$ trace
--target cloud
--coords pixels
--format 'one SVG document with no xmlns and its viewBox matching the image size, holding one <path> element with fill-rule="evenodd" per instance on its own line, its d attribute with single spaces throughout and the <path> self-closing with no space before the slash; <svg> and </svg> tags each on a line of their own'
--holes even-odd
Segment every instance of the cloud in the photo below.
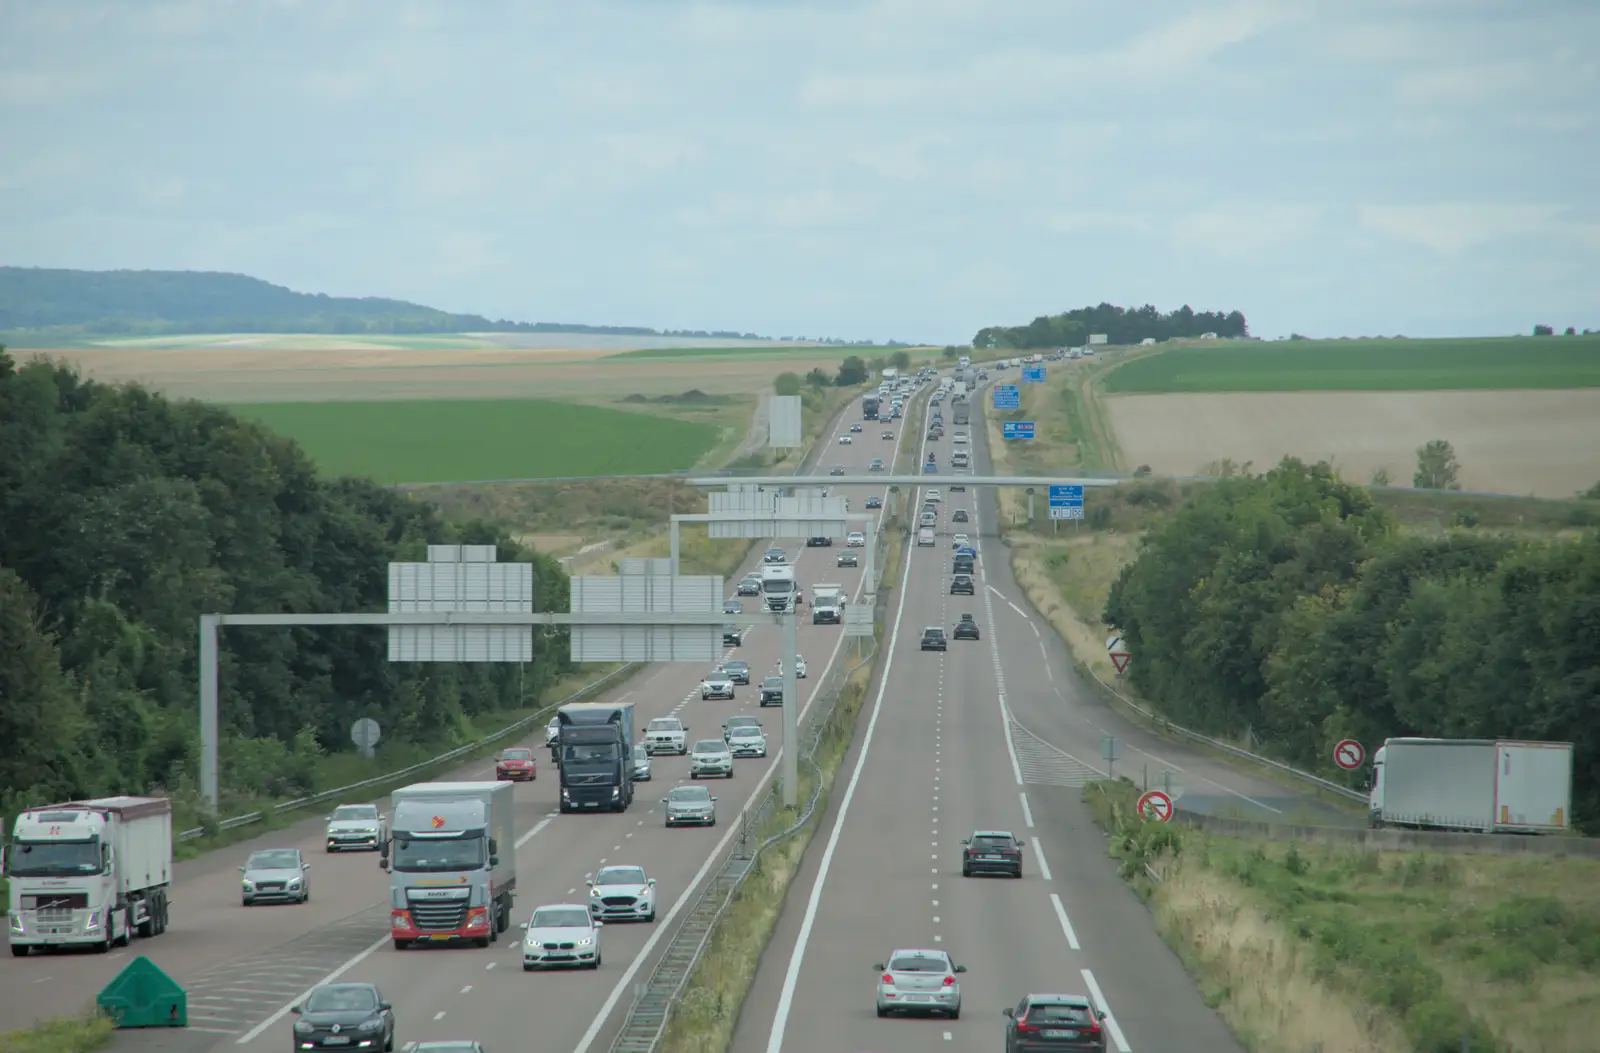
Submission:
<svg viewBox="0 0 1600 1053">
<path fill-rule="evenodd" d="M 1455 255 L 1509 239 L 1548 240 L 1576 235 L 1587 240 L 1596 228 L 1594 224 L 1569 221 L 1570 207 L 1559 205 L 1493 202 L 1448 202 L 1435 204 L 1403 206 L 1361 206 L 1359 216 L 1362 227 L 1448 255 Z"/>
</svg>

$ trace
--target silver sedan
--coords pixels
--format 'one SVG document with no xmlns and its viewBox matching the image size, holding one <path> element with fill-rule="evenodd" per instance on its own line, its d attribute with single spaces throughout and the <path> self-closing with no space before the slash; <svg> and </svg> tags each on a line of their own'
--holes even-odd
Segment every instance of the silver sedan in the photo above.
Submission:
<svg viewBox="0 0 1600 1053">
<path fill-rule="evenodd" d="M 961 990 L 957 975 L 966 972 L 966 966 L 956 965 L 945 951 L 925 949 L 903 949 L 892 952 L 886 965 L 882 962 L 873 967 L 880 973 L 875 1004 L 879 1018 L 898 1012 L 947 1016 L 951 1019 L 959 1019 L 961 1010 Z"/>
</svg>

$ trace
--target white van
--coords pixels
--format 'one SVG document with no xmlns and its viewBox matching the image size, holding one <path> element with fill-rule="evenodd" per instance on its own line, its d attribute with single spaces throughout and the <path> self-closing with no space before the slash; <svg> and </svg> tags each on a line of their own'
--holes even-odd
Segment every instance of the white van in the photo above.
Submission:
<svg viewBox="0 0 1600 1053">
<path fill-rule="evenodd" d="M 917 546 L 922 547 L 931 547 L 936 545 L 935 530 L 931 527 L 923 526 L 918 532 L 916 542 Z"/>
</svg>

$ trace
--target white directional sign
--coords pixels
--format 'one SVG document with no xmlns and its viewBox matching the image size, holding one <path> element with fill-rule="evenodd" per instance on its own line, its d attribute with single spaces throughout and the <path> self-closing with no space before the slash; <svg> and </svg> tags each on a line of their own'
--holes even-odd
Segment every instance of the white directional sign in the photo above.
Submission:
<svg viewBox="0 0 1600 1053">
<path fill-rule="evenodd" d="M 769 410 L 769 448 L 792 449 L 802 446 L 802 398 L 797 395 L 785 396 L 775 396 L 770 399 Z"/>
<path fill-rule="evenodd" d="M 1148 821 L 1170 822 L 1174 809 L 1172 798 L 1160 790 L 1149 790 L 1137 800 L 1136 808 L 1141 817 Z"/>
<path fill-rule="evenodd" d="M 1335 763 L 1343 770 L 1355 770 L 1361 767 L 1365 759 L 1365 747 L 1359 742 L 1352 739 L 1345 739 L 1337 743 L 1334 752 Z"/>
<path fill-rule="evenodd" d="M 722 611 L 724 580 L 720 575 L 680 576 L 657 574 L 629 574 L 613 576 L 573 576 L 570 583 L 571 611 L 578 614 L 633 613 L 713 613 Z M 573 626 L 570 630 L 572 662 L 692 661 L 709 662 L 723 653 L 721 633 L 716 626 L 639 625 L 635 626 Z"/>
<path fill-rule="evenodd" d="M 531 563 L 498 564 L 495 546 L 429 545 L 427 562 L 392 562 L 388 564 L 388 609 L 389 613 L 454 612 L 512 613 L 533 611 L 533 576 Z M 394 662 L 528 662 L 533 660 L 532 626 L 468 626 L 426 625 L 422 626 L 393 626 L 388 629 L 388 660 Z"/>
<path fill-rule="evenodd" d="M 869 603 L 854 603 L 844 606 L 842 622 L 844 636 L 873 636 L 874 626 L 874 606 Z"/>
</svg>

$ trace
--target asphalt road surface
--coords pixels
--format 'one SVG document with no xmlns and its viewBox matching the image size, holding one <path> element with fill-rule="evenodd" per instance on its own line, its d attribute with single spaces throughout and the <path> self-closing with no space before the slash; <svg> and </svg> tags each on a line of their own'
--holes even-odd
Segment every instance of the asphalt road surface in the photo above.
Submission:
<svg viewBox="0 0 1600 1053">
<path fill-rule="evenodd" d="M 1241 1048 L 1155 931 L 1148 913 L 1122 882 L 1080 795 L 1085 782 L 1101 776 L 1100 740 L 1112 734 L 1123 744 L 1118 774 L 1167 772 L 1183 792 L 1230 801 L 1252 817 L 1318 808 L 1270 783 L 1242 776 L 1205 755 L 1155 738 L 1120 717 L 1077 681 L 1060 639 L 1032 612 L 1012 578 L 989 493 L 951 494 L 948 469 L 927 483 L 943 490 L 940 543 L 911 550 L 906 583 L 891 624 L 886 668 L 815 844 L 797 881 L 740 1019 L 733 1048 L 739 1053 L 814 1053 L 870 1049 L 881 1053 L 1001 1047 L 1004 1010 L 1030 992 L 1088 993 L 1107 1011 L 1108 1048 L 1123 1053 L 1237 1053 Z M 878 1018 L 875 1013 L 876 965 L 900 948 L 940 948 L 964 966 L 960 1019 Z M 977 829 L 1011 830 L 1025 842 L 1023 879 L 961 877 L 961 841 Z M 951 532 L 980 533 L 976 596 L 949 596 Z M 962 612 L 973 613 L 983 633 L 980 642 L 951 641 L 946 653 L 919 651 L 922 626 L 941 625 L 949 632 Z M 981 422 L 968 429 L 949 427 L 936 452 L 944 467 L 955 431 L 969 431 L 981 470 L 989 470 Z M 978 530 L 948 522 L 957 506 L 977 512 Z"/>
<path fill-rule="evenodd" d="M 78 1012 L 133 958 L 144 954 L 189 989 L 187 1030 L 119 1031 L 113 1050 L 279 1049 L 292 1043 L 292 1018 L 286 1010 L 312 986 L 331 978 L 375 982 L 396 1006 L 400 1044 L 467 1036 L 499 1049 L 521 1048 L 536 1033 L 541 1048 L 572 1049 L 585 1040 L 605 1049 L 631 997 L 634 978 L 646 978 L 673 925 L 738 833 L 740 812 L 761 796 L 779 761 L 783 724 L 779 710 L 757 708 L 759 678 L 776 671 L 782 636 L 776 628 L 758 627 L 727 654 L 750 662 L 754 685 L 739 688 L 737 700 L 701 702 L 697 685 L 706 670 L 695 663 L 661 663 L 646 669 L 602 699 L 635 702 L 636 731 L 654 717 L 678 714 L 696 736 L 716 736 L 729 715 L 757 714 L 769 734 L 769 758 L 739 760 L 734 779 L 708 784 L 719 799 L 719 824 L 711 829 L 663 829 L 659 798 L 687 776 L 687 758 L 656 757 L 653 775 L 627 813 L 557 815 L 558 786 L 540 728 L 522 744 L 540 747 L 538 780 L 516 786 L 518 924 L 539 904 L 583 900 L 583 875 L 609 863 L 643 865 L 658 882 L 658 923 L 607 926 L 603 938 L 605 964 L 598 972 L 522 974 L 517 927 L 487 949 L 460 947 L 395 950 L 388 936 L 387 878 L 372 853 L 325 854 L 322 815 L 177 865 L 169 931 L 111 954 L 55 953 L 0 959 L 0 1018 L 7 1030 Z M 305 905 L 241 906 L 238 867 L 253 849 L 297 846 L 311 857 L 311 900 Z M 854 402 L 841 412 L 819 444 L 815 473 L 840 465 L 862 473 L 875 455 L 892 464 L 900 443 L 880 440 L 881 425 L 841 448 L 833 438 L 860 414 Z M 841 626 L 814 626 L 802 614 L 798 642 L 811 676 L 798 682 L 802 708 L 835 661 L 850 661 Z M 797 539 L 784 539 L 802 583 L 836 582 L 858 596 L 864 570 L 835 567 L 841 546 L 808 550 Z M 439 778 L 493 779 L 493 761 L 485 758 Z M 840 487 L 858 510 L 874 488 Z M 754 566 L 766 545 L 758 543 L 750 560 Z"/>
</svg>

